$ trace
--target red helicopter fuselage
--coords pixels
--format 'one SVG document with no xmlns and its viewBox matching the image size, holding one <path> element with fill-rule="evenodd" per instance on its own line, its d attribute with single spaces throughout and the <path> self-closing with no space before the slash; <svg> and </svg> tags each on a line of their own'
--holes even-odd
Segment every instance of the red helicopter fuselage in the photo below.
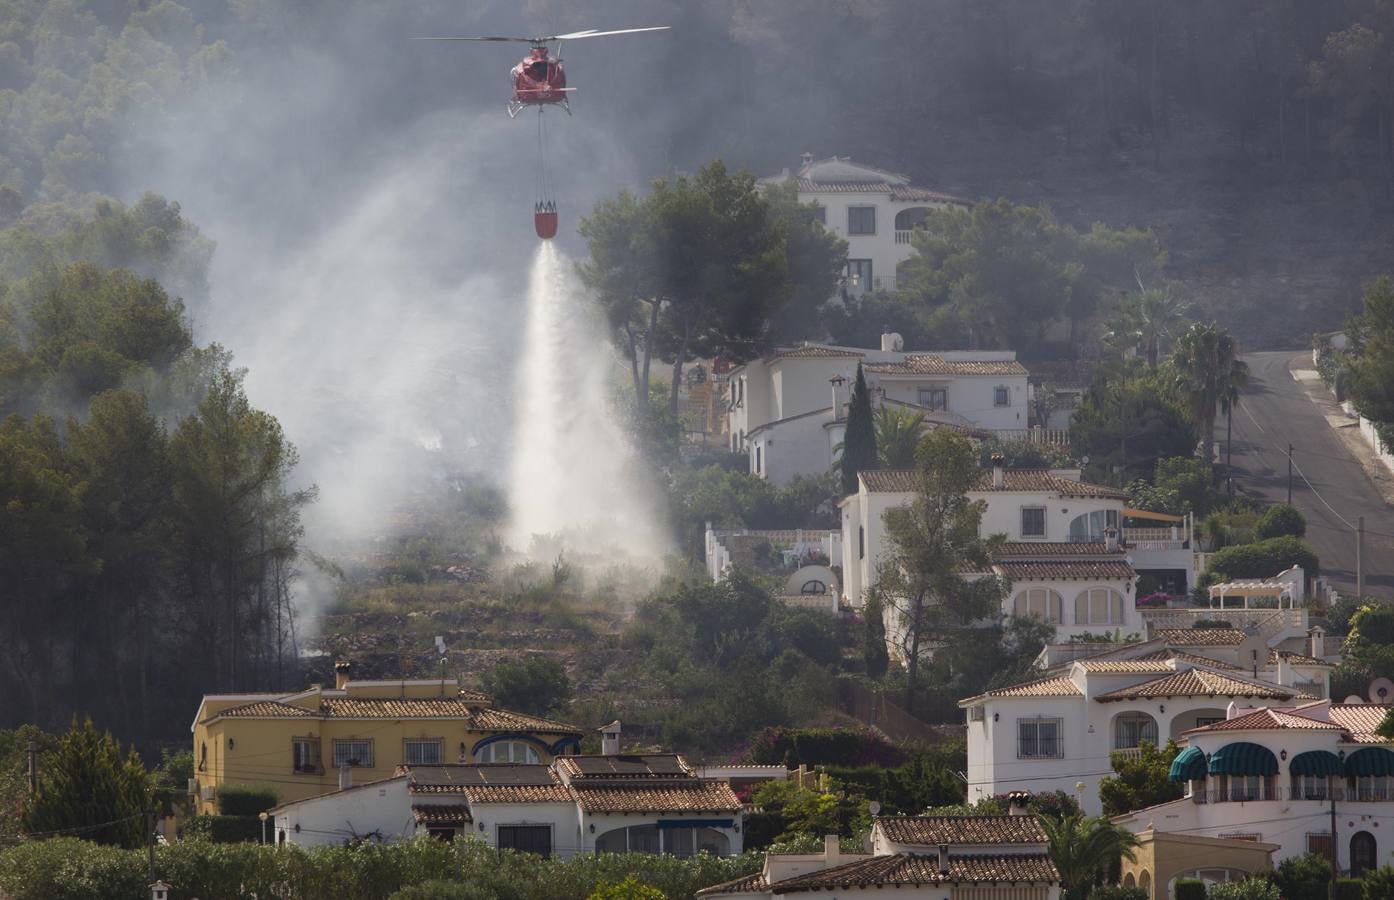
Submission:
<svg viewBox="0 0 1394 900">
<path fill-rule="evenodd" d="M 559 60 L 548 55 L 547 47 L 532 47 L 530 56 L 524 59 L 511 70 L 514 103 L 522 105 L 566 104 L 567 96 L 573 89 L 567 88 L 564 69 Z"/>
</svg>

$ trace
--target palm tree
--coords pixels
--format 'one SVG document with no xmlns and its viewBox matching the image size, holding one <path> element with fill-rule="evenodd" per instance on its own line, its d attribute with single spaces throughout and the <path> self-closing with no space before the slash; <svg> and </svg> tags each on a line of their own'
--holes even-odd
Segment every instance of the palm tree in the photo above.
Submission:
<svg viewBox="0 0 1394 900">
<path fill-rule="evenodd" d="M 883 406 L 875 410 L 874 416 L 876 437 L 875 443 L 880 466 L 886 469 L 910 469 L 915 467 L 915 450 L 926 429 L 926 414 L 899 407 Z"/>
<path fill-rule="evenodd" d="M 1213 439 L 1217 406 L 1223 402 L 1230 414 L 1237 399 L 1237 390 L 1247 383 L 1248 367 L 1239 357 L 1239 348 L 1233 336 L 1215 324 L 1194 323 L 1177 339 L 1175 352 L 1170 361 L 1175 374 L 1174 382 L 1186 401 L 1192 421 L 1197 425 L 1202 448 L 1207 448 Z"/>
<path fill-rule="evenodd" d="M 1130 305 L 1132 314 L 1131 318 L 1139 340 L 1144 349 L 1149 368 L 1156 369 L 1159 359 L 1160 347 L 1164 340 L 1171 337 L 1186 319 L 1188 304 L 1177 296 L 1168 287 L 1144 289 Z"/>
<path fill-rule="evenodd" d="M 1118 859 L 1134 860 L 1138 839 L 1132 832 L 1115 825 L 1103 816 L 1087 817 L 1079 812 L 1059 818 L 1043 815 L 1036 816 L 1047 836 L 1047 853 L 1060 875 L 1062 886 L 1074 895 L 1087 897 L 1088 892 L 1109 870 Z"/>
</svg>

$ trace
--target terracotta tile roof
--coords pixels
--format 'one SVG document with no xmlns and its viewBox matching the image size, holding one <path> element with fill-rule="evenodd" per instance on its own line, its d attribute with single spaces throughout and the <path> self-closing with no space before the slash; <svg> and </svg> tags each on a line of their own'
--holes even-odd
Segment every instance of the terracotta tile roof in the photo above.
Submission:
<svg viewBox="0 0 1394 900">
<path fill-rule="evenodd" d="M 414 821 L 419 824 L 459 825 L 471 823 L 473 820 L 468 806 L 461 804 L 419 805 L 413 804 L 411 808 Z"/>
<path fill-rule="evenodd" d="M 1068 676 L 1055 676 L 988 691 L 976 696 L 958 702 L 961 707 L 981 699 L 992 697 L 1067 697 L 1082 696 L 1082 692 Z"/>
<path fill-rule="evenodd" d="M 584 811 L 591 813 L 707 812 L 738 812 L 743 805 L 727 782 L 697 781 L 686 784 L 662 785 L 575 787 L 571 790 Z"/>
<path fill-rule="evenodd" d="M 972 205 L 968 200 L 952 195 L 909 186 L 893 186 L 891 190 L 891 200 L 899 202 L 940 202 L 968 206 Z"/>
<path fill-rule="evenodd" d="M 1103 673 L 1123 673 L 1154 674 L 1159 675 L 1166 674 L 1176 671 L 1167 660 L 1132 659 L 1130 660 L 1083 660 L 1078 663 L 1086 672 Z"/>
<path fill-rule="evenodd" d="M 932 354 L 913 354 L 898 362 L 875 362 L 864 365 L 866 373 L 901 375 L 984 376 L 1027 376 L 1027 371 L 1021 363 L 1014 360 L 983 361 L 947 360 L 941 356 Z"/>
<path fill-rule="evenodd" d="M 1119 552 L 1109 553 L 1105 542 L 1054 542 L 1008 541 L 999 545 L 996 555 L 999 559 L 1017 557 L 1036 559 L 1044 559 L 1060 557 L 1096 556 L 1106 557 L 1119 556 Z"/>
<path fill-rule="evenodd" d="M 463 698 L 380 698 L 324 697 L 318 712 L 310 714 L 333 719 L 457 719 L 463 721 L 471 731 L 521 731 L 557 734 L 581 734 L 577 726 L 492 707 L 480 707 Z"/>
<path fill-rule="evenodd" d="M 1072 581 L 1129 580 L 1136 577 L 1137 573 L 1130 564 L 1123 560 L 1111 561 L 1098 561 L 1079 560 L 1050 562 L 1042 561 L 1004 561 L 996 563 L 994 568 L 1007 577 L 1015 581 L 1065 580 Z"/>
<path fill-rule="evenodd" d="M 1044 844 L 1047 840 L 1044 830 L 1033 816 L 996 815 L 992 816 L 887 816 L 876 818 L 873 823 L 874 828 L 879 828 L 888 840 L 896 843 L 920 845 L 957 844 Z"/>
<path fill-rule="evenodd" d="M 989 469 L 981 472 L 972 490 L 978 492 L 999 490 L 1029 493 L 1051 493 L 1069 497 L 1094 497 L 1126 499 L 1126 494 L 1114 488 L 1074 480 L 1051 474 L 1047 469 L 1009 469 L 1004 471 L 1004 488 L 998 489 L 992 485 L 993 472 Z M 875 493 L 916 492 L 918 485 L 917 473 L 911 470 L 864 470 L 860 474 L 869 491 Z"/>
<path fill-rule="evenodd" d="M 466 786 L 460 789 L 471 804 L 506 803 L 566 803 L 573 802 L 575 798 L 570 788 L 560 784 L 551 785 L 516 785 Z"/>
<path fill-rule="evenodd" d="M 1099 702 L 1107 702 L 1145 698 L 1220 696 L 1288 700 L 1294 698 L 1294 692 L 1288 688 L 1256 682 L 1198 668 L 1194 668 L 1098 695 L 1095 699 Z"/>
<path fill-rule="evenodd" d="M 1378 737 L 1374 733 L 1388 713 L 1391 707 L 1384 704 L 1332 704 L 1330 708 L 1330 719 L 1348 729 L 1355 741 L 1361 743 L 1386 742 L 1384 738 Z"/>
<path fill-rule="evenodd" d="M 862 358 L 864 354 L 853 350 L 816 345 L 810 345 L 783 350 L 779 350 L 769 355 L 765 360 L 768 362 L 780 359 L 821 358 Z"/>
<path fill-rule="evenodd" d="M 753 874 L 707 887 L 697 891 L 695 895 L 699 897 L 730 894 L 751 893 L 758 893 L 768 890 L 768 883 L 762 871 Z"/>
<path fill-rule="evenodd" d="M 1184 734 L 1217 731 L 1267 729 L 1335 730 L 1344 730 L 1342 725 L 1317 720 L 1280 710 L 1270 709 L 1262 709 L 1258 711 L 1197 728 L 1187 730 Z"/>
<path fill-rule="evenodd" d="M 1334 664 L 1308 655 L 1289 651 L 1270 649 L 1269 656 L 1269 665 L 1276 665 L 1280 657 L 1291 665 L 1316 667 L 1335 668 Z"/>
<path fill-rule="evenodd" d="M 878 856 L 798 876 L 774 883 L 768 888 L 775 895 L 812 890 L 895 885 L 920 885 L 954 883 L 1057 883 L 1060 876 L 1046 855 L 978 855 L 950 856 L 948 874 L 940 874 L 937 856 L 895 854 Z"/>
<path fill-rule="evenodd" d="M 1169 645 L 1184 646 L 1239 646 L 1247 636 L 1243 630 L 1234 628 L 1191 628 L 1189 629 L 1159 629 L 1158 633 Z"/>
<path fill-rule="evenodd" d="M 299 718 L 316 717 L 317 713 L 313 710 L 277 701 L 258 701 L 238 706 L 231 707 L 214 714 L 210 719 L 220 717 L 247 718 Z"/>
<path fill-rule="evenodd" d="M 574 725 L 497 708 L 478 709 L 470 718 L 469 723 L 472 730 L 481 731 L 519 731 L 555 734 L 581 734 L 581 729 Z"/>
</svg>

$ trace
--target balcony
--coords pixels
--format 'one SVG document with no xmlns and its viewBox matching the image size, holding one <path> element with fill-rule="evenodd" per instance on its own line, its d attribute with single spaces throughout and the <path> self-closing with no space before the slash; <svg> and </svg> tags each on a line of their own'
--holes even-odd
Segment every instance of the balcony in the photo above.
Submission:
<svg viewBox="0 0 1394 900">
<path fill-rule="evenodd" d="M 908 245 L 912 244 L 912 239 L 915 229 L 903 229 L 897 228 L 895 231 L 895 243 L 899 245 Z"/>
</svg>

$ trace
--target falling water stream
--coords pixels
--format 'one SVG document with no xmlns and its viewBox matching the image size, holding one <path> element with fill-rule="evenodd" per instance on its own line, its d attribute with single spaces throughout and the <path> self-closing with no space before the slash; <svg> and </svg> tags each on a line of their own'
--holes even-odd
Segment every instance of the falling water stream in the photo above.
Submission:
<svg viewBox="0 0 1394 900">
<path fill-rule="evenodd" d="M 569 557 L 600 562 L 657 562 L 669 548 L 658 499 L 642 470 L 629 439 L 617 421 L 612 399 L 618 367 L 570 262 L 549 240 L 540 242 L 529 278 L 527 327 L 518 355 L 517 406 L 509 485 L 511 515 L 509 542 L 513 549 L 551 556 L 559 543 Z"/>
</svg>

